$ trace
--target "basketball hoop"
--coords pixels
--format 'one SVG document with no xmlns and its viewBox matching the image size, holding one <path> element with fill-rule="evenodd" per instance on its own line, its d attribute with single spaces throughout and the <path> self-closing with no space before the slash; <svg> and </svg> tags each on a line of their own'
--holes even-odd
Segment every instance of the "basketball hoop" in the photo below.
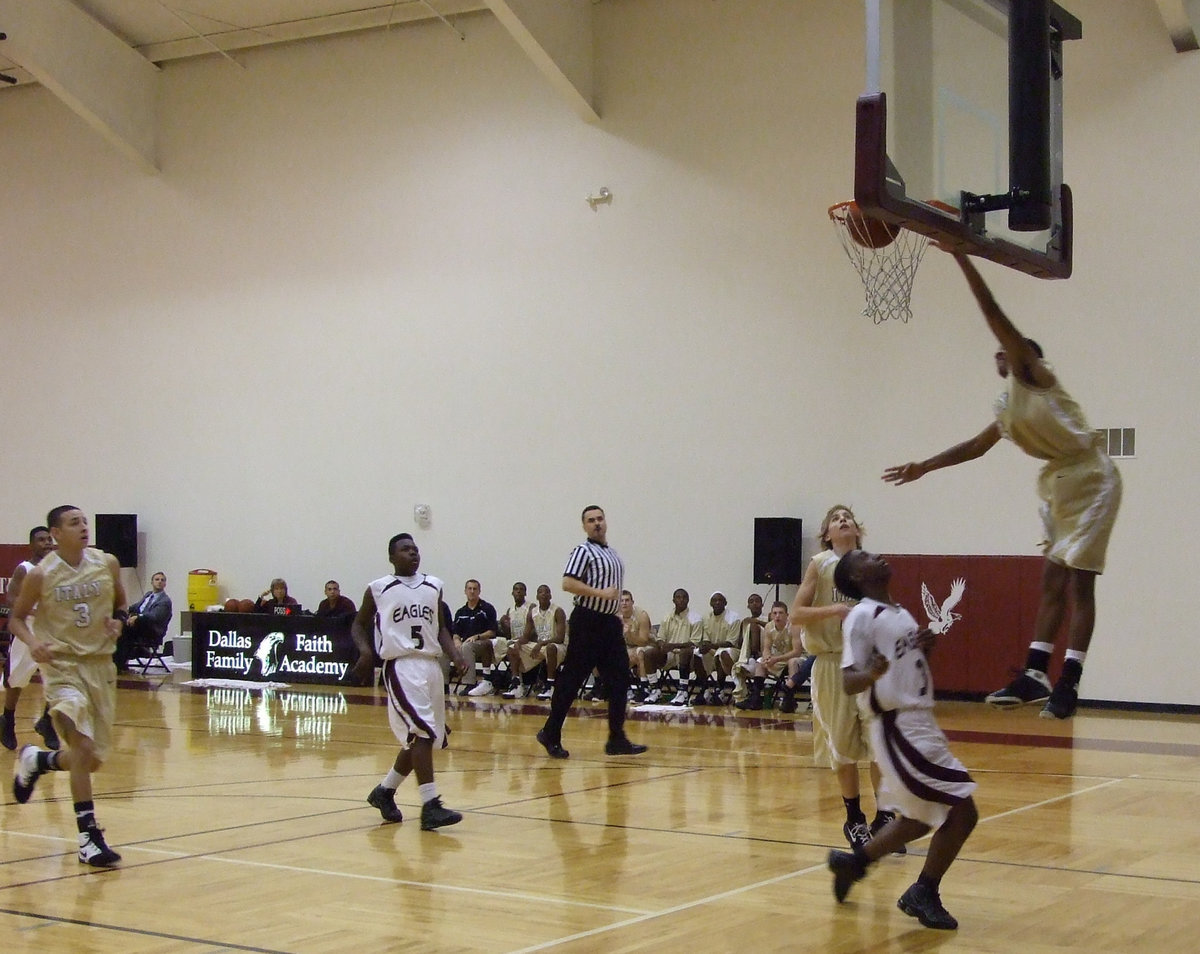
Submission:
<svg viewBox="0 0 1200 954">
<path fill-rule="evenodd" d="M 915 273 L 929 242 L 927 237 L 911 230 L 865 215 L 852 200 L 830 206 L 828 213 L 837 230 L 842 246 L 864 284 L 865 303 L 862 313 L 878 324 L 890 318 L 907 322 L 911 316 L 910 299 Z"/>
</svg>

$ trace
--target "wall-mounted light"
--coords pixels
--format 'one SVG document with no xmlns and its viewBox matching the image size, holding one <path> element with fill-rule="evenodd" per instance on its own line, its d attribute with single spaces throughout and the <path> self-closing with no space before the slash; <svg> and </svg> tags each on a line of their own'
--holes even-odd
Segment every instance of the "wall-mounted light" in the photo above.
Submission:
<svg viewBox="0 0 1200 954">
<path fill-rule="evenodd" d="M 611 204 L 613 199 L 612 193 L 607 187 L 603 187 L 599 190 L 599 194 L 595 196 L 589 195 L 586 200 L 592 211 L 596 211 L 598 205 L 603 204 Z"/>
<path fill-rule="evenodd" d="M 14 77 L 4 73 L 0 73 L 0 82 L 11 84 L 15 84 L 19 81 Z M 0 32 L 0 41 L 3 41 L 7 39 L 7 34 L 3 32 Z"/>
</svg>

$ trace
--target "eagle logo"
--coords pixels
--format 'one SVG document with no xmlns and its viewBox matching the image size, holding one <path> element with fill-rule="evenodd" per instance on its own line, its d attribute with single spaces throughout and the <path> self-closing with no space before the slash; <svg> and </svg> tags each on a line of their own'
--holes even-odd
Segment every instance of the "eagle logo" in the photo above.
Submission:
<svg viewBox="0 0 1200 954">
<path fill-rule="evenodd" d="M 284 639 L 284 634 L 280 632 L 273 632 L 268 634 L 263 638 L 254 652 L 254 657 L 259 660 L 263 677 L 271 675 L 278 670 L 279 662 L 279 647 Z"/>
<path fill-rule="evenodd" d="M 939 606 L 923 581 L 921 587 L 921 598 L 924 609 L 929 621 L 929 629 L 936 634 L 941 634 L 947 632 L 956 620 L 961 619 L 961 615 L 951 611 L 959 603 L 965 591 L 966 583 L 964 578 L 957 578 L 952 582 L 949 597 Z"/>
</svg>

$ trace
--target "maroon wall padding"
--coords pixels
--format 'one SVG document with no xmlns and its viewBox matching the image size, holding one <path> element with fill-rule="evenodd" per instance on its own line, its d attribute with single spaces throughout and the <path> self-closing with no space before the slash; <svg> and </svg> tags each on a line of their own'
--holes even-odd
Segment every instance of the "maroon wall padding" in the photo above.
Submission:
<svg viewBox="0 0 1200 954">
<path fill-rule="evenodd" d="M 885 556 L 893 570 L 891 596 L 910 611 L 921 627 L 929 623 L 921 598 L 921 583 L 925 584 L 939 607 L 949 596 L 953 579 L 961 577 L 967 581 L 964 595 L 952 611 L 961 616 L 939 640 L 931 662 L 937 692 L 983 694 L 999 689 L 1012 680 L 1011 670 L 1023 667 L 1039 601 L 1043 561 L 1042 557 L 1010 556 L 965 556 L 901 554 Z M 1058 662 L 1051 666 L 1051 678 L 1057 677 Z M 1063 640 L 1059 640 L 1057 658 L 1062 656 Z"/>
</svg>

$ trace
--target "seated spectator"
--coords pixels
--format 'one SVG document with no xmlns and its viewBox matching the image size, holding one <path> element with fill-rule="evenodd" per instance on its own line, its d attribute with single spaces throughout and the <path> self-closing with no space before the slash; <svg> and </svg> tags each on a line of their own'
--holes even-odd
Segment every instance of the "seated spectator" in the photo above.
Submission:
<svg viewBox="0 0 1200 954">
<path fill-rule="evenodd" d="M 511 690 L 502 693 L 504 698 L 515 699 L 525 698 L 535 693 L 534 681 L 537 673 L 544 665 L 546 673 L 546 685 L 552 691 L 553 680 L 565 654 L 565 643 L 567 624 L 565 610 L 552 602 L 552 590 L 544 584 L 537 587 L 535 604 L 526 610 L 524 631 L 518 639 L 509 645 L 508 656 L 511 672 L 518 675 L 518 680 Z M 552 672 L 549 667 L 551 651 L 556 665 Z"/>
<path fill-rule="evenodd" d="M 807 653 L 803 641 L 803 626 L 792 626 L 789 638 L 786 642 L 779 636 L 772 635 L 772 641 L 767 643 L 770 652 L 765 651 L 762 662 L 771 675 L 780 675 L 779 664 L 786 664 L 786 671 L 779 679 L 778 686 L 780 694 L 780 712 L 793 713 L 798 707 L 794 692 L 809 681 L 816 656 Z M 772 607 L 772 621 L 775 617 L 775 608 L 785 604 L 777 603 Z"/>
<path fill-rule="evenodd" d="M 173 613 L 172 601 L 165 591 L 166 576 L 160 571 L 153 574 L 151 580 L 152 588 L 136 603 L 129 607 L 129 615 L 123 625 L 122 632 L 118 638 L 113 658 L 119 672 L 129 672 L 129 659 L 140 657 L 141 652 L 159 647 L 164 639 Z"/>
<path fill-rule="evenodd" d="M 755 644 L 752 648 L 744 644 L 737 665 L 738 669 L 746 675 L 750 685 L 748 697 L 735 705 L 743 710 L 757 710 L 762 708 L 765 680 L 769 675 L 782 680 L 792 659 L 792 648 L 798 638 L 793 636 L 788 624 L 788 609 L 785 603 L 777 600 L 772 607 L 768 624 L 761 628 L 757 637 L 752 637 Z"/>
<path fill-rule="evenodd" d="M 761 632 L 768 621 L 762 616 L 763 600 L 759 594 L 751 593 L 747 600 L 747 607 L 749 615 L 740 621 L 740 648 L 732 668 L 732 676 L 734 683 L 733 701 L 736 707 L 744 709 L 748 706 L 739 705 L 748 699 L 749 693 L 747 681 L 749 674 L 743 663 L 748 659 L 758 659 L 762 654 Z"/>
<path fill-rule="evenodd" d="M 481 599 L 481 586 L 478 580 L 471 579 L 466 582 L 464 589 L 467 602 L 454 613 L 452 629 L 456 644 L 461 648 L 466 664 L 466 671 L 461 674 L 461 685 L 457 694 L 477 696 L 494 694 L 495 689 L 491 678 L 496 662 L 494 641 L 498 636 L 498 621 L 495 608 L 488 601 Z M 481 681 L 476 672 L 476 663 L 483 665 L 484 677 Z"/>
<path fill-rule="evenodd" d="M 295 615 L 301 611 L 301 606 L 296 599 L 288 595 L 287 583 L 281 578 L 276 578 L 271 581 L 269 589 L 261 594 L 255 604 L 255 612 L 277 615 Z"/>
<path fill-rule="evenodd" d="M 708 686 L 696 703 L 714 706 L 728 704 L 729 698 L 723 687 L 726 677 L 731 673 L 741 645 L 740 617 L 735 611 L 728 609 L 727 598 L 718 590 L 710 598 L 710 612 L 704 615 L 701 625 L 702 635 L 698 665 L 694 665 L 693 672 L 699 671 L 702 685 Z"/>
<path fill-rule="evenodd" d="M 337 581 L 331 580 L 326 583 L 324 588 L 325 598 L 319 603 L 315 612 L 316 617 L 320 619 L 351 619 L 358 612 L 354 602 L 341 594 L 340 587 Z"/>
<path fill-rule="evenodd" d="M 508 691 L 514 682 L 519 682 L 520 670 L 511 667 L 512 648 L 524 635 L 530 604 L 527 599 L 527 585 L 519 581 L 514 583 L 511 591 L 512 603 L 498 619 L 498 634 L 492 641 L 493 654 L 496 664 L 488 681 L 492 682 L 494 692 L 501 692 L 504 698 L 515 698 Z M 502 662 L 509 667 L 507 672 L 501 671 L 498 667 Z"/>
<path fill-rule="evenodd" d="M 619 601 L 619 614 L 622 620 L 625 641 L 630 667 L 635 677 L 632 682 L 631 700 L 639 703 L 660 701 L 661 697 L 657 684 L 660 673 L 659 667 L 662 656 L 652 635 L 650 618 L 647 612 L 636 606 L 630 590 L 623 590 Z"/>
<path fill-rule="evenodd" d="M 679 674 L 678 690 L 669 703 L 675 706 L 687 706 L 689 699 L 689 684 L 693 661 L 702 639 L 701 620 L 700 615 L 689 609 L 690 596 L 686 590 L 679 588 L 673 594 L 673 610 L 660 623 L 657 639 L 658 648 L 663 655 L 660 665 L 664 672 L 677 667 Z"/>
</svg>

